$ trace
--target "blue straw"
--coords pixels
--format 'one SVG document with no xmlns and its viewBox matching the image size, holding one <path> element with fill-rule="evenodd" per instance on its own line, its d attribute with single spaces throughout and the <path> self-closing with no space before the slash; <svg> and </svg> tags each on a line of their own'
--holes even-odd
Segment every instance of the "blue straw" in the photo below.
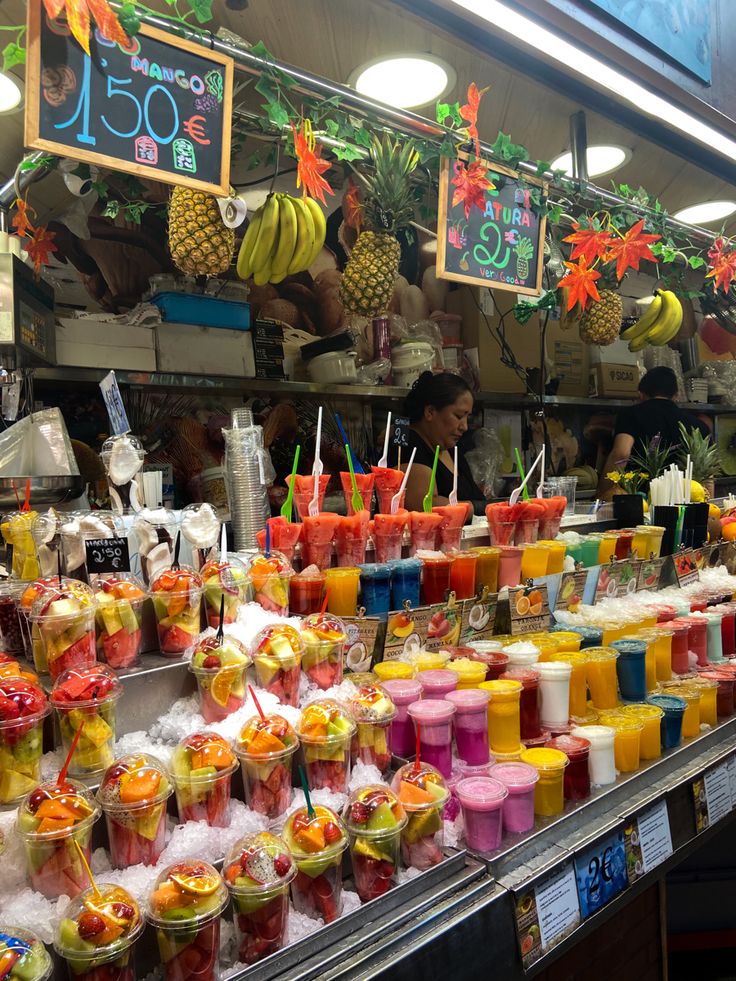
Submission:
<svg viewBox="0 0 736 981">
<path fill-rule="evenodd" d="M 270 533 L 270 526 L 267 522 L 265 532 L 265 554 L 266 558 L 270 557 L 271 548 Z"/>
<path fill-rule="evenodd" d="M 365 472 L 350 444 L 348 437 L 345 431 L 338 413 L 335 413 L 336 422 L 344 443 L 348 445 L 353 462 L 354 471 L 355 473 L 364 474 Z"/>
</svg>

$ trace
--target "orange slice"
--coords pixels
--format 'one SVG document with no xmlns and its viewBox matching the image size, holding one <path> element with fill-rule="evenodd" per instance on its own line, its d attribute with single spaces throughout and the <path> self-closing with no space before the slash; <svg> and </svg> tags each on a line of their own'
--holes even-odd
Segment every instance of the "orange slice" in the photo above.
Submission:
<svg viewBox="0 0 736 981">
<path fill-rule="evenodd" d="M 182 905 L 182 891 L 172 882 L 164 882 L 151 894 L 151 906 L 159 913 Z"/>
<path fill-rule="evenodd" d="M 212 895 L 218 889 L 218 883 L 217 879 L 210 875 L 196 875 L 172 874 L 169 880 L 179 886 L 183 891 L 193 895 L 202 896 Z"/>
<path fill-rule="evenodd" d="M 280 752 L 285 749 L 285 745 L 281 740 L 266 729 L 263 729 L 255 733 L 248 746 L 247 752 L 254 755 L 265 755 Z"/>
<path fill-rule="evenodd" d="M 45 818 L 41 820 L 36 833 L 39 834 L 44 834 L 66 830 L 74 825 L 74 817 L 70 819 L 61 819 Z"/>
<path fill-rule="evenodd" d="M 122 776 L 120 780 L 120 798 L 123 803 L 139 803 L 156 796 L 161 782 L 161 776 L 159 772 L 153 769 L 137 770 Z"/>
<path fill-rule="evenodd" d="M 400 782 L 399 793 L 400 800 L 405 804 L 412 805 L 419 805 L 423 806 L 429 804 L 434 803 L 435 799 L 432 795 L 415 784 L 403 780 Z"/>
<path fill-rule="evenodd" d="M 214 701 L 220 706 L 225 707 L 227 703 L 237 672 L 230 668 L 225 667 L 220 669 L 213 678 L 211 684 L 211 695 Z"/>
<path fill-rule="evenodd" d="M 311 822 L 310 824 L 300 828 L 295 837 L 301 847 L 307 852 L 317 852 L 325 849 L 325 839 L 322 827 L 318 822 Z"/>
<path fill-rule="evenodd" d="M 48 819 L 70 823 L 74 823 L 76 817 L 75 810 L 56 799 L 45 799 L 39 806 L 36 812 L 36 816 L 41 820 Z"/>
</svg>

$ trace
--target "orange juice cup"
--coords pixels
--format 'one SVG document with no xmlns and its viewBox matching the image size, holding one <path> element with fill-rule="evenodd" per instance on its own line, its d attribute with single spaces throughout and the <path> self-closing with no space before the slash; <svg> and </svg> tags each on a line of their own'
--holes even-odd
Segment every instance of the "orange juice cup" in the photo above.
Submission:
<svg viewBox="0 0 736 981">
<path fill-rule="evenodd" d="M 472 599 L 476 594 L 476 578 L 477 556 L 470 552 L 458 552 L 453 555 L 450 570 L 450 590 L 454 591 L 457 599 Z"/>
<path fill-rule="evenodd" d="M 569 763 L 569 759 L 564 752 L 544 747 L 524 750 L 521 754 L 521 762 L 534 767 L 540 776 L 535 786 L 534 799 L 534 811 L 536 816 L 553 816 L 562 812 L 564 807 L 564 777 L 565 769 Z"/>
<path fill-rule="evenodd" d="M 528 579 L 533 579 L 547 575 L 550 552 L 547 546 L 536 543 L 523 545 L 521 561 L 521 581 L 524 582 Z"/>
<path fill-rule="evenodd" d="M 658 759 L 661 755 L 661 720 L 664 714 L 663 710 L 657 706 L 644 704 L 632 704 L 621 707 L 621 713 L 627 717 L 637 719 L 643 724 L 640 742 L 640 760 L 649 760 Z"/>
<path fill-rule="evenodd" d="M 360 577 L 360 569 L 355 567 L 343 568 L 325 569 L 325 588 L 328 595 L 328 609 L 330 613 L 339 616 L 356 616 L 358 592 Z"/>
<path fill-rule="evenodd" d="M 650 537 L 649 530 L 650 526 L 646 525 L 640 525 L 635 528 L 631 549 L 641 559 L 649 559 L 650 553 Z"/>
<path fill-rule="evenodd" d="M 557 646 L 558 652 L 578 652 L 581 648 L 582 639 L 582 634 L 572 631 L 556 631 L 549 635 L 554 641 Z"/>
<path fill-rule="evenodd" d="M 539 539 L 537 544 L 546 546 L 549 550 L 547 569 L 547 575 L 559 573 L 563 571 L 564 560 L 567 548 L 566 544 L 560 541 L 545 539 Z"/>
<path fill-rule="evenodd" d="M 489 746 L 494 754 L 515 753 L 521 745 L 520 734 L 520 699 L 523 686 L 521 682 L 512 680 L 498 679 L 496 680 L 483 682 L 477 687 L 491 693 L 491 699 L 488 705 Z"/>
<path fill-rule="evenodd" d="M 627 773 L 634 772 L 639 769 L 641 756 L 641 737 L 644 727 L 642 720 L 617 712 L 600 714 L 599 720 L 602 725 L 611 727 L 615 730 L 614 745 L 615 763 L 617 770 L 621 773 Z"/>
<path fill-rule="evenodd" d="M 639 631 L 639 635 L 654 645 L 656 682 L 669 681 L 672 676 L 672 665 L 671 661 L 673 632 L 664 628 L 660 625 L 659 627 L 650 627 Z"/>
<path fill-rule="evenodd" d="M 603 565 L 608 565 L 615 554 L 616 546 L 618 539 L 618 533 L 614 532 L 610 532 L 601 534 L 599 543 L 598 564 Z"/>
<path fill-rule="evenodd" d="M 618 653 L 609 647 L 586 648 L 587 660 L 586 669 L 589 688 L 593 704 L 596 709 L 612 709 L 617 707 L 619 703 L 618 696 L 616 665 Z"/>
<path fill-rule="evenodd" d="M 699 715 L 700 723 L 715 726 L 718 718 L 717 707 L 718 681 L 712 680 L 702 677 L 698 677 L 688 682 L 700 691 Z"/>
</svg>

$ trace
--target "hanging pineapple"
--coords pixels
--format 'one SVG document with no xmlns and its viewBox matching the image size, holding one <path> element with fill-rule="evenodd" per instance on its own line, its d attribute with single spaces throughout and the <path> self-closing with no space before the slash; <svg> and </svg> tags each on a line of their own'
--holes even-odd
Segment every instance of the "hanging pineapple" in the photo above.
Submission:
<svg viewBox="0 0 736 981">
<path fill-rule="evenodd" d="M 175 186 L 169 202 L 169 229 L 168 242 L 171 255 L 175 265 L 181 272 L 191 275 L 218 275 L 226 272 L 231 264 L 235 241 L 235 232 L 224 224 L 217 200 L 213 195 L 197 190 Z"/>
<path fill-rule="evenodd" d="M 340 298 L 346 310 L 366 316 L 373 316 L 386 310 L 392 297 L 395 280 L 398 274 L 401 252 L 396 233 L 409 224 L 413 216 L 413 196 L 409 178 L 420 160 L 410 141 L 393 140 L 385 132 L 382 139 L 373 138 L 370 154 L 375 172 L 370 176 L 364 176 L 363 228 L 352 251 L 341 282 Z"/>
<path fill-rule="evenodd" d="M 517 277 L 522 280 L 526 280 L 529 275 L 529 261 L 534 255 L 532 240 L 525 236 L 520 238 L 517 244 L 513 250 L 516 255 L 516 263 Z"/>
<path fill-rule="evenodd" d="M 587 343 L 605 346 L 610 344 L 619 338 L 623 317 L 623 303 L 620 295 L 612 290 L 603 288 L 600 292 L 600 301 L 591 303 L 582 315 L 579 326 L 579 333 L 582 340 Z"/>
</svg>

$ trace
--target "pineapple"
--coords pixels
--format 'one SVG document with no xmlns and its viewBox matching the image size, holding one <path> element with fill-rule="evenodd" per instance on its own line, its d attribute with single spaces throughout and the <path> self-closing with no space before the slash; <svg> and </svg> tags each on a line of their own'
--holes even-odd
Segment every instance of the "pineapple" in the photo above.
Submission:
<svg viewBox="0 0 736 981">
<path fill-rule="evenodd" d="M 232 259 L 235 241 L 234 230 L 227 228 L 222 220 L 220 209 L 214 196 L 201 191 L 175 186 L 169 204 L 169 248 L 175 266 L 183 273 L 193 275 L 217 275 L 227 271 Z"/>
<path fill-rule="evenodd" d="M 606 346 L 618 339 L 622 325 L 623 315 L 623 307 L 622 300 L 619 294 L 611 290 L 604 289 L 600 291 L 600 301 L 592 303 L 583 314 L 580 320 L 579 333 L 582 340 L 587 343 Z"/>
<path fill-rule="evenodd" d="M 532 241 L 529 237 L 522 237 L 513 250 L 516 254 L 516 263 L 517 277 L 522 280 L 526 280 L 529 275 L 529 260 L 533 257 L 534 251 Z"/>
<path fill-rule="evenodd" d="M 413 195 L 409 178 L 418 163 L 418 155 L 409 141 L 393 141 L 387 133 L 381 140 L 374 137 L 370 153 L 374 169 L 373 176 L 363 176 L 364 192 L 364 216 L 365 230 L 361 232 L 352 251 L 341 282 L 340 299 L 348 311 L 367 316 L 374 316 L 386 310 L 392 297 L 395 280 L 398 274 L 401 252 L 396 233 L 408 225 L 413 216 Z"/>
</svg>

